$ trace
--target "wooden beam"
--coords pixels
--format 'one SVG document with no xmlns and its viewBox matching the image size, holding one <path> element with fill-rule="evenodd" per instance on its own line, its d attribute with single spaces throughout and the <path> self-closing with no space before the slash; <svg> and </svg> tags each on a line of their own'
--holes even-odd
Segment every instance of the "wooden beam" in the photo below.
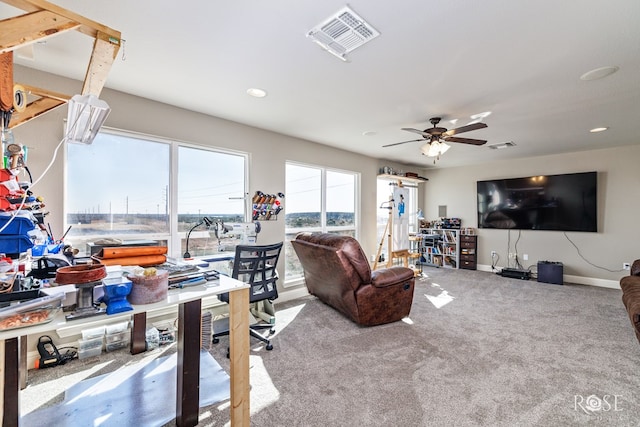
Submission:
<svg viewBox="0 0 640 427">
<path fill-rule="evenodd" d="M 5 3 L 28 12 L 34 12 L 43 10 L 50 11 L 60 16 L 79 23 L 80 25 L 79 31 L 82 33 L 92 37 L 96 37 L 97 32 L 102 32 L 119 40 L 121 39 L 121 33 L 118 31 L 75 13 L 44 0 L 0 0 Z"/>
<path fill-rule="evenodd" d="M 118 52 L 120 47 L 120 40 L 114 41 L 112 37 L 105 33 L 98 32 L 95 39 L 93 51 L 91 57 L 85 78 L 82 90 L 82 95 L 92 94 L 98 97 L 106 82 L 107 76 Z"/>
<path fill-rule="evenodd" d="M 3 398 L 3 427 L 17 427 L 19 418 L 19 378 L 18 365 L 19 359 L 18 338 L 12 338 L 4 340 L 4 363 L 3 372 L 4 370 Z M 3 343 L 1 340 L 0 345 Z"/>
<path fill-rule="evenodd" d="M 81 94 L 92 94 L 98 97 L 105 84 L 107 76 L 121 46 L 121 33 L 113 29 L 44 0 L 0 0 L 2 2 L 23 10 L 26 14 L 0 21 L 0 54 L 9 53 L 22 46 L 74 29 L 95 38 L 94 46 L 83 85 Z M 42 93 L 31 92 L 43 97 L 27 105 L 26 110 L 12 116 L 10 127 L 15 127 L 67 102 L 70 97 L 52 92 L 47 93 Z M 13 92 L 13 82 L 10 86 Z"/>
<path fill-rule="evenodd" d="M 41 88 L 29 85 L 24 84 L 20 84 L 25 90 L 29 94 L 35 95 L 35 96 L 51 98 L 66 102 L 71 99 L 71 96 Z"/>
<path fill-rule="evenodd" d="M 146 312 L 142 312 L 133 315 L 133 326 L 131 331 L 130 346 L 130 353 L 134 355 L 141 353 L 146 351 Z"/>
<path fill-rule="evenodd" d="M 231 393 L 230 419 L 232 427 L 250 427 L 250 416 L 249 339 L 249 289 L 241 289 L 229 293 L 229 308 L 230 316 L 229 320 L 230 336 L 230 389 Z"/>
<path fill-rule="evenodd" d="M 178 331 L 177 344 L 178 348 L 177 365 L 176 426 L 181 427 L 192 427 L 198 424 L 199 406 L 200 355 L 201 323 L 201 315 L 202 299 L 180 303 L 178 311 Z"/>
<path fill-rule="evenodd" d="M 13 52 L 0 53 L 0 110 L 5 111 L 10 111 L 13 107 Z"/>
<path fill-rule="evenodd" d="M 0 25 L 2 29 L 0 36 L 0 53 L 11 51 L 19 47 L 38 41 L 43 40 L 61 33 L 79 28 L 80 24 L 60 16 L 48 11 L 38 11 L 0 21 Z"/>
<path fill-rule="evenodd" d="M 24 111 L 18 113 L 14 113 L 12 116 L 9 127 L 14 128 L 53 109 L 65 104 L 67 102 L 56 99 L 43 97 L 28 104 Z"/>
</svg>

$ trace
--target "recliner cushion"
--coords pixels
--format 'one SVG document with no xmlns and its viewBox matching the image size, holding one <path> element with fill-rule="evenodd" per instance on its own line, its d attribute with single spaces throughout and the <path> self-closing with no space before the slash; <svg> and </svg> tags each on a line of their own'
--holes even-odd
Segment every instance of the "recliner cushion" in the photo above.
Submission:
<svg viewBox="0 0 640 427">
<path fill-rule="evenodd" d="M 325 233 L 300 233 L 295 240 L 301 240 L 318 245 L 330 247 L 341 250 L 345 257 L 351 264 L 360 277 L 360 280 L 364 283 L 371 283 L 371 269 L 368 261 L 358 241 L 352 237 L 341 235 Z"/>
</svg>

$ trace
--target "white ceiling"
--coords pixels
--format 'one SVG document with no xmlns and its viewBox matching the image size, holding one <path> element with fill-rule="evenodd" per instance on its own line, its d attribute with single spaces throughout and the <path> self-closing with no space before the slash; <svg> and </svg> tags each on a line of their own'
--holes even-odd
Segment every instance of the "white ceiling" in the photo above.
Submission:
<svg viewBox="0 0 640 427">
<path fill-rule="evenodd" d="M 344 62 L 324 51 L 304 35 L 347 4 L 343 1 L 265 0 L 179 2 L 164 0 L 113 0 L 109 1 L 55 0 L 58 5 L 122 32 L 125 43 L 106 81 L 109 88 L 261 128 L 389 160 L 427 167 L 450 167 L 496 160 L 640 144 L 640 0 L 519 0 L 444 0 L 350 1 L 348 5 L 382 34 L 349 54 L 350 62 Z M 436 164 L 420 154 L 420 141 L 384 148 L 388 144 L 417 138 L 401 127 L 429 128 L 429 116 L 458 119 L 457 125 L 442 121 L 448 129 L 469 123 L 471 115 L 491 110 L 492 114 L 483 120 L 489 127 L 459 136 L 487 140 L 488 145 L 512 140 L 517 147 L 499 150 L 456 143 Z M 53 37 L 45 44 L 34 45 L 35 60 L 16 58 L 15 63 L 83 80 L 93 40 L 76 32 Z M 601 80 L 583 81 L 578 77 L 590 70 L 608 65 L 620 67 L 618 72 Z M 245 94 L 250 86 L 265 89 L 269 96 L 258 100 Z M 0 19 L 23 13 L 0 3 Z M 610 130 L 594 134 L 589 129 L 604 126 Z"/>
</svg>

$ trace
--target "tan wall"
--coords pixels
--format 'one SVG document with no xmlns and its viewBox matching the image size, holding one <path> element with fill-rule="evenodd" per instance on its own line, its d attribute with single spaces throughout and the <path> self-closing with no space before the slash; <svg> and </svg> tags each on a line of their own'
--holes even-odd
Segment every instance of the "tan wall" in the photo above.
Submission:
<svg viewBox="0 0 640 427">
<path fill-rule="evenodd" d="M 259 190 L 269 193 L 285 191 L 285 161 L 293 161 L 358 172 L 361 174 L 361 243 L 368 253 L 372 253 L 377 244 L 375 235 L 376 213 L 376 177 L 379 166 L 376 159 L 220 119 L 122 93 L 106 89 L 100 95 L 112 109 L 105 126 L 204 145 L 232 149 L 250 153 L 249 194 Z M 52 157 L 54 148 L 62 138 L 66 107 L 61 107 L 14 129 L 15 139 L 33 149 L 29 151 L 28 164 L 34 178 L 40 175 Z M 51 224 L 55 236 L 63 233 L 64 177 L 64 145 L 59 151 L 56 162 L 41 183 L 34 187 L 34 193 L 43 197 L 50 213 L 47 219 Z M 74 95 L 80 90 L 80 83 L 16 65 L 14 76 L 16 81 Z M 284 235 L 284 216 L 276 221 L 263 222 L 259 242 L 268 243 L 282 240 Z M 114 163 L 114 173 L 127 173 L 119 168 Z M 286 211 L 286 193 L 284 201 Z"/>
<path fill-rule="evenodd" d="M 561 261 L 564 265 L 564 275 L 617 281 L 629 271 L 621 271 L 623 262 L 631 262 L 640 257 L 638 224 L 640 176 L 638 161 L 640 157 L 640 146 L 626 147 L 497 162 L 466 167 L 429 170 L 426 174 L 430 181 L 423 186 L 426 205 L 425 214 L 429 220 L 437 217 L 439 205 L 447 205 L 448 216 L 461 218 L 464 226 L 477 227 L 476 204 L 476 181 L 481 180 L 592 171 L 598 171 L 598 233 L 566 232 L 567 236 L 575 243 L 586 260 L 582 259 L 563 232 L 549 231 L 522 231 L 517 247 L 519 256 L 529 254 L 529 261 L 521 261 L 525 266 L 536 265 L 538 260 Z M 478 264 L 491 265 L 490 254 L 493 249 L 501 255 L 500 266 L 505 266 L 509 233 L 505 230 L 480 229 L 478 233 Z M 511 252 L 518 237 L 518 230 L 512 230 L 511 234 Z M 589 262 L 601 267 L 591 266 Z"/>
</svg>

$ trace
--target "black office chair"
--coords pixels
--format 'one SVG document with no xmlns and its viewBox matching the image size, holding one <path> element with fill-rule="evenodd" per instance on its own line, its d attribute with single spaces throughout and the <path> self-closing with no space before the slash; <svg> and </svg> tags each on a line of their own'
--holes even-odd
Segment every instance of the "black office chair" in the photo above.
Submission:
<svg viewBox="0 0 640 427">
<path fill-rule="evenodd" d="M 283 244 L 283 242 L 275 244 L 265 245 L 240 245 L 236 246 L 232 277 L 250 285 L 250 303 L 275 300 L 278 296 L 276 283 L 278 278 L 276 267 Z M 257 323 L 250 326 L 250 335 L 266 343 L 266 350 L 274 349 L 270 339 L 257 332 L 258 330 L 269 329 L 269 336 L 276 331 L 272 323 Z M 219 330 L 214 322 L 213 343 L 219 343 L 219 336 L 229 335 L 228 318 L 225 324 Z M 219 300 L 229 303 L 229 293 L 219 294 Z"/>
</svg>

